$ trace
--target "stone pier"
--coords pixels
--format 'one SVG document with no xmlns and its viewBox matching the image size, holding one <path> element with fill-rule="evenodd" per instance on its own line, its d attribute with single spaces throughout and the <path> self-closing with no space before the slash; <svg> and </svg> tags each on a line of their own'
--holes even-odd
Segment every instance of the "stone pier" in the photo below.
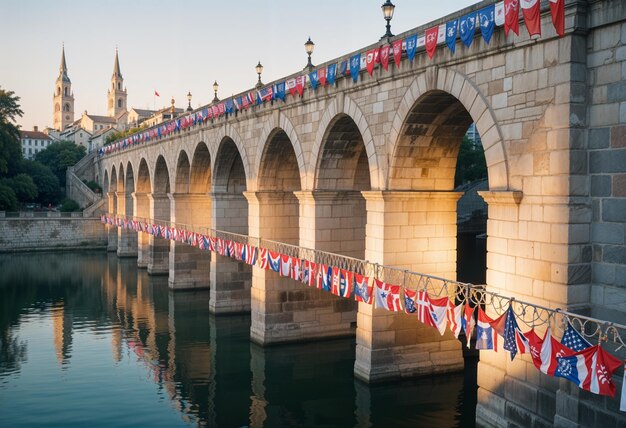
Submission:
<svg viewBox="0 0 626 428">
<path fill-rule="evenodd" d="M 121 226 L 118 230 L 118 242 L 117 253 L 118 257 L 137 257 L 138 253 L 138 240 L 137 233 Z M 118 212 L 125 215 L 127 219 L 132 219 L 133 215 L 133 200 L 132 193 L 122 192 L 116 192 Z"/>
</svg>

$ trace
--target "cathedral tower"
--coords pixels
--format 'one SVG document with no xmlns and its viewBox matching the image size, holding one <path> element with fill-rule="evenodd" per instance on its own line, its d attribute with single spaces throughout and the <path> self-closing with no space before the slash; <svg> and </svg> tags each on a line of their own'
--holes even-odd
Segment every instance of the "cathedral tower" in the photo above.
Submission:
<svg viewBox="0 0 626 428">
<path fill-rule="evenodd" d="M 111 86 L 108 91 L 108 117 L 116 117 L 121 113 L 127 111 L 127 93 L 123 83 L 123 78 L 120 70 L 118 54 L 118 50 L 116 48 L 113 74 L 111 80 Z"/>
<path fill-rule="evenodd" d="M 59 131 L 61 131 L 68 125 L 74 121 L 74 97 L 71 88 L 71 82 L 68 76 L 64 50 L 64 46 L 63 46 L 60 66 L 59 71 L 59 75 L 56 80 L 55 87 L 55 91 L 53 97 L 53 127 Z"/>
</svg>

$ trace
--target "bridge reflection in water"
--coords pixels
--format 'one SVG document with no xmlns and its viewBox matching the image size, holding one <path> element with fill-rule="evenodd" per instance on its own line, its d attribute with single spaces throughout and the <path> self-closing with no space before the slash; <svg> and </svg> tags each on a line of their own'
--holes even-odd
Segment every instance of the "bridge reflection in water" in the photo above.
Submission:
<svg viewBox="0 0 626 428">
<path fill-rule="evenodd" d="M 354 379 L 355 339 L 345 339 L 268 347 L 261 347 L 250 342 L 250 316 L 217 316 L 209 315 L 209 291 L 169 292 L 166 277 L 148 276 L 145 270 L 138 270 L 135 261 L 102 254 L 41 254 L 0 256 L 0 291 L 2 352 L 0 356 L 0 424 L 4 426 L 41 422 L 66 426 L 98 423 L 110 426 L 127 424 L 132 421 L 156 425 L 189 424 L 207 426 L 411 426 L 426 424 L 441 426 L 465 426 L 473 424 L 475 413 L 475 366 L 467 379 L 461 374 L 369 386 Z M 63 399 L 53 399 L 44 420 L 20 410 L 14 404 L 38 407 L 55 394 Z M 44 371 L 49 381 L 38 384 L 39 394 L 22 393 L 24 379 Z M 40 334 L 53 340 L 40 340 L 30 327 L 34 321 L 42 325 Z M 121 370 L 135 370 L 116 385 L 114 380 Z"/>
</svg>

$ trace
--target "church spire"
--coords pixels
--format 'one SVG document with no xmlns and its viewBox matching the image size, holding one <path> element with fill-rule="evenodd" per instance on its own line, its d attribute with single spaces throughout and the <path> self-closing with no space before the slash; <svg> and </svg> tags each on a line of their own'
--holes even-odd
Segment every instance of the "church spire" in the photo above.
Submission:
<svg viewBox="0 0 626 428">
<path fill-rule="evenodd" d="M 119 64 L 118 51 L 117 46 L 116 48 L 115 55 L 115 59 L 114 66 L 113 75 L 116 76 L 122 77 Z"/>
<path fill-rule="evenodd" d="M 60 73 L 67 74 L 67 69 L 65 55 L 64 48 L 64 44 L 63 42 L 62 49 L 62 53 L 60 67 L 59 69 Z"/>
</svg>

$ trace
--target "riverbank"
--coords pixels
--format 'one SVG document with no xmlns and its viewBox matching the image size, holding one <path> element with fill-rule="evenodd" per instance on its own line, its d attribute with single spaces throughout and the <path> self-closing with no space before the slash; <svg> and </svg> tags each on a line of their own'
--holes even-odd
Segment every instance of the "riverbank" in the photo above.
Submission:
<svg viewBox="0 0 626 428">
<path fill-rule="evenodd" d="M 0 252 L 47 251 L 53 250 L 57 251 L 72 250 L 105 250 L 107 245 L 107 234 L 106 227 L 100 221 L 100 217 L 83 217 L 82 213 L 61 213 L 53 211 L 47 212 L 30 212 L 10 213 L 0 212 Z"/>
</svg>

